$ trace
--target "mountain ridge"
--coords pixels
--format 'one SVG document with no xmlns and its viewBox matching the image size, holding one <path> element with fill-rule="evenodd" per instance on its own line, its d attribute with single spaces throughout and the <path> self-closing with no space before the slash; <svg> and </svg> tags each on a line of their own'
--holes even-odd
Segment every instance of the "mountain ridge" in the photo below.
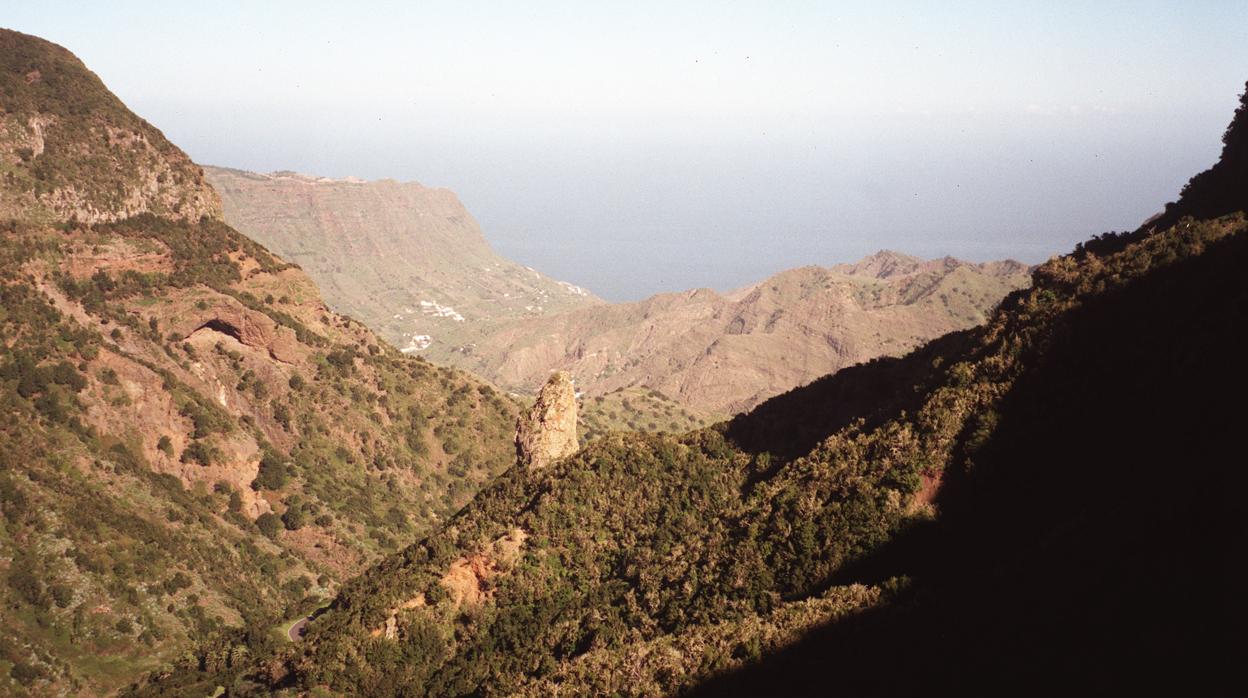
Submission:
<svg viewBox="0 0 1248 698">
<path fill-rule="evenodd" d="M 973 264 L 945 258 L 882 271 L 867 266 L 799 267 L 723 295 L 708 288 L 661 294 L 636 302 L 590 307 L 504 325 L 497 332 L 463 353 L 454 363 L 512 390 L 527 391 L 552 367 L 570 371 L 587 397 L 629 388 L 655 389 L 681 405 L 708 415 L 729 415 L 842 367 L 883 355 L 898 354 L 938 335 L 977 324 L 1006 293 L 1027 284 L 1026 267 L 1016 262 Z"/>
</svg>

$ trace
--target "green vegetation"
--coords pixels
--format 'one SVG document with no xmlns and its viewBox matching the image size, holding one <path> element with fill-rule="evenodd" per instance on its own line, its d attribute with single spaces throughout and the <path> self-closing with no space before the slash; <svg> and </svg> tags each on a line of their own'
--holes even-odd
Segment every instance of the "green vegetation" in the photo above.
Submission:
<svg viewBox="0 0 1248 698">
<path fill-rule="evenodd" d="M 1238 216 L 1142 236 L 1105 236 L 1035 270 L 1035 288 L 1011 296 L 986 327 L 946 337 L 901 359 L 880 360 L 791 392 L 723 425 L 679 437 L 633 434 L 604 436 L 573 457 L 538 472 L 514 470 L 485 489 L 443 529 L 346 584 L 331 608 L 310 625 L 306 641 L 263 661 L 264 671 L 226 671 L 207 676 L 187 665 L 143 691 L 214 680 L 242 695 L 280 685 L 374 695 L 404 694 L 416 685 L 429 694 L 659 694 L 689 688 L 698 681 L 782 654 L 813 629 L 847 628 L 836 652 L 855 659 L 836 663 L 861 693 L 872 680 L 904 685 L 904 673 L 882 680 L 880 672 L 899 658 L 883 650 L 865 659 L 851 650 L 860 635 L 887 646 L 892 621 L 862 627 L 858 618 L 905 618 L 928 593 L 945 594 L 935 571 L 982 592 L 1013 543 L 1041 558 L 1049 520 L 1104 547 L 1115 518 L 1097 500 L 1127 485 L 1129 468 L 1157 462 L 1145 450 L 1119 461 L 1102 445 L 1075 459 L 1063 445 L 1094 444 L 1097 430 L 1129 434 L 1134 420 L 1170 420 L 1183 431 L 1220 413 L 1220 403 L 1192 412 L 1190 398 L 1176 411 L 1150 409 L 1129 387 L 1130 376 L 1153 375 L 1156 387 L 1182 392 L 1194 356 L 1207 356 L 1218 371 L 1231 365 L 1224 331 L 1195 332 L 1247 306 L 1235 270 L 1248 261 L 1248 223 Z M 904 658 L 943 678 L 963 675 L 921 658 L 924 651 L 960 667 L 945 647 L 906 641 Z M 1131 350 L 1149 323 L 1161 322 L 1164 352 Z M 981 576 L 972 580 L 928 555 L 938 543 Z M 1046 469 L 1079 476 L 1087 494 L 1071 497 L 1060 480 L 1036 481 Z M 1011 633 L 1008 624 L 969 641 L 988 653 Z M 1108 563 L 1096 567 L 1124 593 L 1144 593 Z M 976 602 L 959 591 L 958 601 L 933 605 L 941 614 L 963 612 Z M 940 517 L 934 517 L 933 485 L 944 481 Z M 451 574 L 458 567 L 491 570 L 482 577 Z M 503 551 L 518 536 L 524 541 L 514 558 Z M 1039 575 L 1036 566 L 1024 563 L 1013 575 Z M 780 680 L 817 680 L 804 670 Z M 381 633 L 389 621 L 398 628 L 394 640 Z M 814 646 L 812 665 L 830 660 Z M 759 674 L 758 692 L 777 675 Z"/>
<path fill-rule="evenodd" d="M 0 30 L 0 310 L 0 548 L 25 553 L 0 567 L 0 694 L 107 694 L 145 671 L 169 667 L 192 646 L 219 643 L 261 651 L 279 622 L 322 604 L 343 578 L 427 532 L 469 500 L 480 485 L 512 463 L 515 403 L 470 377 L 403 356 L 353 321 L 327 312 L 306 276 L 213 217 L 214 206 L 197 167 L 146 123 L 129 112 L 70 53 L 40 40 Z M 204 667 L 240 667 L 242 649 L 204 658 Z M 34 124 L 43 124 L 43 150 L 33 146 Z"/>
<path fill-rule="evenodd" d="M 127 109 L 77 58 L 60 46 L 6 29 L 0 32 L 0 101 L 5 105 L 0 121 L 1 152 L 5 155 L 0 166 L 0 216 L 44 223 L 63 221 L 81 213 L 88 220 L 99 213 L 122 210 L 137 196 L 146 200 L 148 210 L 161 215 L 193 219 L 220 208 L 204 182 L 202 171 L 182 155 L 159 131 Z M 17 154 L 16 163 L 10 163 L 8 153 Z M 151 172 L 155 184 L 145 176 Z"/>
<path fill-rule="evenodd" d="M 39 662 L 14 664 L 23 680 L 103 689 L 193 644 L 278 622 L 311 591 L 286 579 L 327 576 L 331 585 L 362 563 L 393 549 L 465 504 L 480 484 L 512 463 L 511 433 L 516 405 L 470 378 L 382 349 L 359 327 L 342 320 L 317 332 L 291 312 L 255 302 L 251 284 L 288 274 L 288 268 L 219 222 L 181 223 L 145 216 L 114 224 L 70 227 L 63 231 L 10 221 L 0 237 L 0 329 L 10 343 L 0 347 L 0 373 L 6 433 L 24 433 L 24 439 L 5 439 L 7 473 L 15 501 L 39 500 L 44 516 L 11 520 L 6 540 L 40 540 L 45 549 L 86 547 L 84 567 L 39 569 L 45 580 L 22 595 L 25 611 L 4 615 L 13 647 L 35 647 Z M 166 313 L 211 311 L 228 298 L 290 330 L 309 358 L 286 376 L 270 356 L 238 343 L 222 324 L 223 339 L 195 350 L 191 339 L 173 332 Z M 94 249 L 163 250 L 167 261 L 160 271 L 71 273 L 75 256 Z M 144 587 L 180 571 L 193 581 L 197 603 L 144 602 Z M 32 268 L 97 323 L 84 324 L 62 311 L 27 276 Z M 337 541 L 330 558 L 314 558 L 291 536 L 312 527 Z M 114 553 L 135 540 L 156 541 L 144 566 L 116 568 Z M 76 615 L 100 619 L 98 641 L 68 642 L 60 639 Z M 103 505 L 121 521 L 112 531 L 66 525 Z M 254 480 L 213 487 L 221 474 L 244 466 L 248 458 L 259 460 Z M 274 513 L 256 512 L 244 487 L 276 503 Z M 78 489 L 51 488 L 70 473 Z M 87 662 L 96 653 L 112 658 L 107 668 Z M 86 504 L 79 499 L 97 490 L 100 501 Z M 96 535 L 107 535 L 108 545 L 97 551 Z M 158 417 L 168 409 L 177 416 L 172 424 Z M 118 631 L 123 615 L 135 631 Z M 249 442 L 258 445 L 257 456 L 245 456 Z M 144 382 L 143 393 L 130 392 L 134 381 Z M 218 384 L 230 395 L 223 405 Z"/>
<path fill-rule="evenodd" d="M 578 414 L 580 438 L 583 443 L 597 439 L 612 432 L 631 431 L 654 433 L 660 432 L 677 434 L 708 426 L 713 423 L 714 419 L 682 406 L 656 390 L 641 388 L 617 389 L 604 395 L 586 398 L 581 401 Z"/>
</svg>

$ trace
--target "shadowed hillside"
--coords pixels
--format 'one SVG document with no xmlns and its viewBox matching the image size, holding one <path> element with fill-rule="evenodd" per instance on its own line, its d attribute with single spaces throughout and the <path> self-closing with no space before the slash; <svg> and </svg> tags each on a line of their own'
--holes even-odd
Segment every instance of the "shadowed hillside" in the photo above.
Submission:
<svg viewBox="0 0 1248 698">
<path fill-rule="evenodd" d="M 799 642 L 744 668 L 722 674 L 699 686 L 694 695 L 824 694 L 832 676 L 838 690 L 855 695 L 923 695 L 956 692 L 1048 695 L 1058 691 L 1161 694 L 1228 695 L 1241 681 L 1248 608 L 1234 582 L 1248 522 L 1240 494 L 1248 485 L 1240 427 L 1247 416 L 1248 374 L 1236 334 L 1248 319 L 1248 288 L 1241 282 L 1248 254 L 1243 210 L 1248 206 L 1247 91 L 1225 136 L 1221 161 L 1193 178 L 1163 216 L 1131 234 L 1101 236 L 1081 246 L 1070 259 L 1085 268 L 1101 266 L 1105 257 L 1121 257 L 1135 270 L 1159 266 L 1127 284 L 1112 283 L 1071 310 L 1063 327 L 1047 336 L 983 430 L 972 435 L 959 467 L 948 470 L 937 498 L 940 517 L 833 577 L 836 583 L 903 577 L 911 582 L 894 604 L 814 629 Z"/>
<path fill-rule="evenodd" d="M 835 576 L 837 584 L 905 576 L 911 584 L 890 606 L 814 630 L 802 642 L 742 671 L 711 680 L 697 695 L 824 694 L 830 681 L 849 695 L 917 695 L 988 691 L 1006 694 L 1045 694 L 1078 684 L 1080 692 L 1120 692 L 1133 686 L 1164 692 L 1208 695 L 1229 686 L 1247 647 L 1241 632 L 1248 617 L 1235 584 L 1238 547 L 1248 534 L 1240 494 L 1248 484 L 1238 430 L 1248 412 L 1243 405 L 1248 375 L 1230 329 L 1248 320 L 1248 294 L 1239 276 L 1248 261 L 1248 234 L 1211 243 L 1205 253 L 1083 302 L 1033 359 L 995 411 L 992 430 L 969 440 L 959 466 L 946 472 L 937 521 L 877 552 L 874 558 Z"/>
<path fill-rule="evenodd" d="M 1163 214 L 1149 225 L 1159 228 L 1169 227 L 1186 216 L 1202 219 L 1212 218 L 1248 209 L 1248 187 L 1244 186 L 1248 179 L 1248 84 L 1241 98 L 1241 103 L 1223 137 L 1223 150 L 1219 160 L 1212 168 L 1194 176 L 1184 188 L 1178 201 L 1167 205 Z"/>
</svg>

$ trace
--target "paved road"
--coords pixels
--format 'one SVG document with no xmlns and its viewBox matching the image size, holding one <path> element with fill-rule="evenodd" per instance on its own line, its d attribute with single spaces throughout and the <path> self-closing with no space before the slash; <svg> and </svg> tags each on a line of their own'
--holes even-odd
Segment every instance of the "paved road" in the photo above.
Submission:
<svg viewBox="0 0 1248 698">
<path fill-rule="evenodd" d="M 293 642 L 300 641 L 306 631 L 306 627 L 312 618 L 309 616 L 300 619 L 296 621 L 288 628 L 287 633 L 288 639 Z"/>
</svg>

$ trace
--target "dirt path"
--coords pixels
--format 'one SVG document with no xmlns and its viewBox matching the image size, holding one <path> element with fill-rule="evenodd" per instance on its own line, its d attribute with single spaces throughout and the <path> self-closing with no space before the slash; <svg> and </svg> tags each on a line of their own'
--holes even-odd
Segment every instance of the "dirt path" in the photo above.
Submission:
<svg viewBox="0 0 1248 698">
<path fill-rule="evenodd" d="M 311 621 L 311 616 L 307 616 L 294 622 L 288 629 L 286 634 L 290 641 L 295 642 L 301 640 L 306 630 L 306 625 Z"/>
</svg>

